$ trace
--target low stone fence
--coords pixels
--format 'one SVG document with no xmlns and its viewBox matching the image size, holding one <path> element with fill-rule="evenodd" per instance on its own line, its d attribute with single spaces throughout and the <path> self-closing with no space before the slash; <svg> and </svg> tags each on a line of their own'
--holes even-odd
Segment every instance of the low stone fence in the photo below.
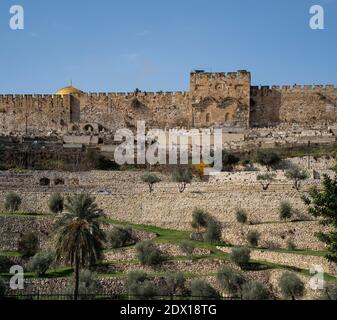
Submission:
<svg viewBox="0 0 337 320">
<path fill-rule="evenodd" d="M 301 254 L 276 252 L 254 249 L 251 252 L 251 259 L 262 262 L 264 261 L 274 263 L 280 265 L 293 267 L 306 270 L 308 271 L 315 266 L 319 266 L 323 268 L 324 272 L 335 275 L 337 275 L 337 265 L 328 261 L 326 258 L 319 256 L 305 255 Z M 218 247 L 218 249 L 225 253 L 229 253 L 233 250 L 230 248 Z"/>
<path fill-rule="evenodd" d="M 18 291 L 8 290 L 7 295 L 16 295 L 20 296 L 31 295 L 50 295 L 54 296 L 61 295 L 69 295 L 69 296 L 73 294 L 73 282 L 72 278 L 64 278 L 48 279 L 26 279 L 24 285 L 24 289 Z M 105 277 L 107 278 L 98 278 L 98 294 L 115 295 L 121 295 L 127 293 L 126 285 L 127 283 L 125 278 Z"/>
<path fill-rule="evenodd" d="M 136 259 L 136 252 L 135 248 L 126 248 L 124 249 L 120 249 L 112 250 L 108 252 L 105 252 L 104 257 L 105 255 L 105 261 L 125 261 L 129 260 Z M 171 244 L 158 244 L 157 246 L 164 256 L 173 257 L 187 257 L 188 255 L 184 252 L 183 252 L 179 246 Z M 205 256 L 211 254 L 210 250 L 201 248 L 195 248 L 193 254 L 195 256 Z"/>
<path fill-rule="evenodd" d="M 323 227 L 316 221 L 303 222 L 273 223 L 269 223 L 253 225 L 248 225 L 242 226 L 237 223 L 232 223 L 224 224 L 222 232 L 224 241 L 233 245 L 240 246 L 248 244 L 247 237 L 249 231 L 257 231 L 260 235 L 259 246 L 273 249 L 278 248 L 287 248 L 287 242 L 290 241 L 294 244 L 297 249 L 325 250 L 325 245 L 316 237 L 316 233 L 323 230 L 329 230 Z"/>
<path fill-rule="evenodd" d="M 12 295 L 24 296 L 25 295 L 57 295 L 72 294 L 73 289 L 71 284 L 73 283 L 71 278 L 59 278 L 55 279 L 26 279 L 24 290 L 16 291 L 8 290 L 7 294 Z M 244 273 L 247 280 L 259 281 L 263 283 L 267 286 L 274 297 L 282 298 L 282 294 L 280 291 L 278 283 L 284 271 L 276 270 L 266 270 L 262 271 L 250 271 Z M 127 281 L 126 277 L 100 277 L 98 280 L 98 289 L 97 294 L 109 295 L 110 296 L 128 294 Z M 305 285 L 305 294 L 303 299 L 317 299 L 321 294 L 323 292 L 319 290 L 315 291 L 311 289 L 309 282 L 310 278 L 299 274 L 297 274 Z M 221 288 L 215 276 L 208 276 L 200 273 L 198 279 L 205 280 L 217 290 L 224 298 L 229 297 Z M 186 286 L 190 286 L 191 279 L 187 279 Z M 160 284 L 159 278 L 157 277 L 154 283 Z"/>
<path fill-rule="evenodd" d="M 1 216 L 0 214 L 0 251 L 17 251 L 17 244 L 21 234 L 24 234 L 28 232 L 33 232 L 38 235 L 40 242 L 40 248 L 46 248 L 49 244 L 50 236 L 53 220 L 49 218 L 39 217 L 31 217 Z"/>
</svg>

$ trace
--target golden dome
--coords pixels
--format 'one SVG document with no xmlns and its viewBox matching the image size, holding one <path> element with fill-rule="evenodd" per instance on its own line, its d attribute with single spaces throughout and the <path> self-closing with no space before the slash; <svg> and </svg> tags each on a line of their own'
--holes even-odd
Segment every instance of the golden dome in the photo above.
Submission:
<svg viewBox="0 0 337 320">
<path fill-rule="evenodd" d="M 56 92 L 56 95 L 63 95 L 61 96 L 65 95 L 76 94 L 81 94 L 84 92 L 79 89 L 71 85 L 66 87 L 65 87 L 61 89 Z"/>
</svg>

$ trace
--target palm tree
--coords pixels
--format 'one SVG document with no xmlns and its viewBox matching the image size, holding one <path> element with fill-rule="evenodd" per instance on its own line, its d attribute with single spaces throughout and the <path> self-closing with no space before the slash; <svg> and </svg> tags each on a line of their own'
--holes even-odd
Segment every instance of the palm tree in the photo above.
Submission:
<svg viewBox="0 0 337 320">
<path fill-rule="evenodd" d="M 71 265 L 75 271 L 75 278 L 74 299 L 77 300 L 79 293 L 79 275 L 80 269 L 97 263 L 100 259 L 102 255 L 103 247 L 105 240 L 105 235 L 100 226 L 100 218 L 104 217 L 104 213 L 97 206 L 93 198 L 86 194 L 79 194 L 68 198 L 65 207 L 65 214 L 56 222 L 55 227 L 58 237 L 56 247 L 56 256 L 58 261 L 62 261 Z"/>
</svg>

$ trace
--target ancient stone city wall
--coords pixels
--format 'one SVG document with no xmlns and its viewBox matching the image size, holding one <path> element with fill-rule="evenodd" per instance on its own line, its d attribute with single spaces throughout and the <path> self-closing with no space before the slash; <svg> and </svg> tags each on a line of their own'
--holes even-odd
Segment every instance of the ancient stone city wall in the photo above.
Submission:
<svg viewBox="0 0 337 320">
<path fill-rule="evenodd" d="M 61 96 L 55 95 L 0 95 L 0 134 L 21 133 L 31 133 L 44 135 L 52 130 L 61 133 L 92 129 L 99 132 L 104 129 L 111 131 L 121 128 L 134 128 L 138 120 L 145 120 L 149 128 L 208 127 L 216 125 L 241 128 L 299 124 L 304 127 L 336 123 L 337 114 L 336 109 L 337 89 L 333 86 L 312 86 L 251 87 L 251 74 L 245 70 L 236 72 L 222 73 L 192 72 L 190 76 L 190 90 L 186 92 L 140 92 L 136 91 L 131 93 L 86 93 Z"/>
<path fill-rule="evenodd" d="M 312 127 L 316 125 L 323 125 L 336 123 L 337 117 L 337 88 L 331 85 L 325 86 L 300 86 L 296 85 L 292 87 L 288 86 L 258 87 L 252 87 L 251 94 L 251 101 L 250 122 L 251 126 L 262 127 L 270 127 L 284 123 L 293 124 L 298 124 L 304 127 Z"/>
</svg>

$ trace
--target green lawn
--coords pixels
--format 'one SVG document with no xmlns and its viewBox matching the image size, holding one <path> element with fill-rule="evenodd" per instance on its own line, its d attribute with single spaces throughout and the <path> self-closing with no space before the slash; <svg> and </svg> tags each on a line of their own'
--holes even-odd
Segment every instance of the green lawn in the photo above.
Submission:
<svg viewBox="0 0 337 320">
<path fill-rule="evenodd" d="M 73 273 L 73 269 L 71 268 L 65 267 L 62 267 L 51 270 L 48 270 L 44 276 L 40 277 L 42 279 L 61 278 L 68 277 L 72 275 Z M 39 278 L 35 273 L 29 272 L 25 272 L 23 276 L 27 279 L 32 279 Z M 14 274 L 4 273 L 0 273 L 0 277 L 7 278 L 7 279 L 12 277 L 13 275 Z"/>
<path fill-rule="evenodd" d="M 166 229 L 154 226 L 148 225 L 143 225 L 133 224 L 131 223 L 107 219 L 106 222 L 111 224 L 118 225 L 129 226 L 136 230 L 144 231 L 156 234 L 158 238 L 154 241 L 158 243 L 163 242 L 177 244 L 181 242 L 183 240 L 189 239 L 190 232 L 186 231 L 173 230 L 171 229 Z"/>
<path fill-rule="evenodd" d="M 1 216 L 6 217 L 13 217 L 20 218 L 24 217 L 35 218 L 49 218 L 53 216 L 50 214 L 36 213 L 18 212 L 0 212 L 0 218 Z"/>
<path fill-rule="evenodd" d="M 19 252 L 13 251 L 0 251 L 0 256 L 13 257 L 21 257 L 21 254 Z"/>
<path fill-rule="evenodd" d="M 153 233 L 157 235 L 157 237 L 153 242 L 160 243 L 169 243 L 179 245 L 182 240 L 190 240 L 190 235 L 191 231 L 182 231 L 162 228 L 154 226 L 148 225 L 140 225 L 108 219 L 105 221 L 111 224 L 118 225 L 130 226 L 135 230 L 139 230 Z M 314 256 L 325 256 L 326 252 L 325 251 L 305 250 L 297 249 L 293 250 L 283 249 L 254 248 L 253 248 L 251 249 L 256 249 L 273 252 L 287 253 L 294 254 Z M 232 247 L 231 245 L 223 243 L 214 244 L 206 242 L 192 241 L 197 248 L 203 248 L 211 250 L 213 254 L 219 253 L 224 254 L 216 248 L 217 246 L 224 247 Z"/>
<path fill-rule="evenodd" d="M 179 245 L 182 240 L 190 240 L 190 232 L 162 228 L 149 225 L 140 225 L 108 219 L 104 222 L 111 224 L 129 226 L 136 230 L 146 231 L 158 235 L 154 242 L 159 243 L 167 243 Z M 227 261 L 229 260 L 229 255 L 216 248 L 217 246 L 226 247 L 230 247 L 228 244 L 222 243 L 215 244 L 207 242 L 192 241 L 197 248 L 204 248 L 210 250 L 210 254 L 202 256 L 200 255 L 193 256 L 191 260 L 213 260 L 215 259 Z M 266 262 L 256 261 L 252 261 L 252 267 L 250 271 L 254 271 L 271 269 L 286 270 L 297 272 L 310 277 L 309 271 L 307 270 Z M 255 249 L 275 252 L 295 254 L 317 256 L 324 256 L 325 252 L 321 251 L 307 250 L 298 250 L 276 249 L 272 250 L 268 249 L 257 248 Z M 43 278 L 53 278 L 68 277 L 73 274 L 73 268 L 58 268 L 53 270 L 49 270 Z M 137 264 L 138 260 L 133 259 L 126 261 L 111 261 L 100 265 L 108 265 L 112 264 L 117 265 L 126 264 Z M 110 274 L 98 274 L 98 276 L 107 277 L 126 277 L 126 274 L 122 272 L 115 272 Z M 0 252 L 0 256 L 16 257 L 20 257 L 19 252 L 9 251 Z M 166 261 L 182 261 L 190 259 L 185 256 L 180 257 L 168 257 Z M 25 278 L 36 278 L 35 273 L 25 273 Z M 326 280 L 331 281 L 337 278 L 329 274 L 326 274 Z M 186 273 L 189 277 L 195 277 L 200 276 L 200 274 Z M 5 274 L 0 274 L 0 276 L 7 278 L 11 277 L 13 275 Z M 161 275 L 165 272 L 154 272 L 153 275 Z M 214 273 L 208 273 L 201 276 L 215 275 Z M 127 248 L 122 248 L 118 250 L 124 250 Z M 107 252 L 111 250 L 106 250 Z"/>
</svg>

